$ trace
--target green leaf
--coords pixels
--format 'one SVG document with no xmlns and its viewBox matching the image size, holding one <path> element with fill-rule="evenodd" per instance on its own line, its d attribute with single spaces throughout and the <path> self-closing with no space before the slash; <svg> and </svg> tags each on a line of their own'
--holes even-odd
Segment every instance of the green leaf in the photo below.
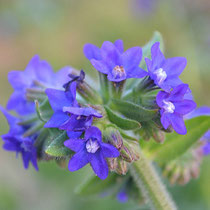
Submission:
<svg viewBox="0 0 210 210">
<path fill-rule="evenodd" d="M 135 120 L 139 122 L 144 122 L 150 120 L 155 117 L 158 111 L 157 109 L 147 109 L 139 105 L 135 104 L 131 102 L 121 100 L 113 99 L 112 101 L 115 109 L 125 116 L 126 117 L 130 119 Z"/>
<path fill-rule="evenodd" d="M 180 135 L 176 133 L 166 134 L 166 139 L 163 145 L 158 145 L 151 150 L 150 151 L 150 157 L 154 160 L 160 163 L 164 163 L 174 159 L 186 152 L 187 150 L 207 132 L 210 127 L 210 116 L 202 116 L 187 120 L 186 121 L 186 125 L 187 131 L 188 131 L 186 135 Z"/>
<path fill-rule="evenodd" d="M 106 190 L 104 189 L 111 188 L 116 184 L 117 174 L 113 173 L 110 173 L 108 177 L 104 180 L 102 180 L 96 176 L 94 175 L 90 176 L 86 181 L 79 186 L 78 187 L 76 190 L 77 193 L 81 195 L 98 195 L 102 192 Z"/>
<path fill-rule="evenodd" d="M 122 117 L 117 114 L 108 107 L 106 106 L 105 105 L 105 109 L 108 117 L 110 121 L 111 122 L 118 126 L 120 128 L 126 130 L 132 130 L 141 128 L 141 124 L 138 122 L 137 121 L 125 118 Z"/>
<path fill-rule="evenodd" d="M 143 56 L 142 61 L 140 65 L 141 68 L 146 69 L 145 57 L 146 58 L 151 58 L 151 48 L 154 43 L 159 42 L 160 42 L 160 48 L 163 53 L 164 49 L 164 45 L 162 35 L 159 33 L 161 32 L 155 31 L 152 38 L 151 39 L 147 44 L 143 46 L 142 50 L 143 52 Z"/>
<path fill-rule="evenodd" d="M 68 138 L 66 131 L 60 131 L 57 129 L 49 129 L 50 133 L 48 141 L 48 147 L 46 144 L 46 147 L 45 152 L 49 155 L 58 157 L 67 156 L 73 153 L 72 152 L 72 151 L 66 147 L 64 145 L 64 140 L 65 142 Z"/>
<path fill-rule="evenodd" d="M 40 105 L 39 102 L 37 100 L 35 101 L 36 111 L 38 116 L 41 121 L 45 122 L 49 121 L 53 113 L 53 111 L 49 103 L 49 100 L 46 98 Z"/>
</svg>

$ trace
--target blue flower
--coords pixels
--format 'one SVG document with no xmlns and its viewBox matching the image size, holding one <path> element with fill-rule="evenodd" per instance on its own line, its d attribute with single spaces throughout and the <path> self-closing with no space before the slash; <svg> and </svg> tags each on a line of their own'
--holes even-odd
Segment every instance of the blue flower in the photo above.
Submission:
<svg viewBox="0 0 210 210">
<path fill-rule="evenodd" d="M 90 163 L 91 166 L 96 175 L 101 179 L 105 179 L 107 178 L 109 169 L 105 158 L 112 158 L 117 157 L 121 154 L 119 152 L 113 145 L 105 143 L 102 142 L 102 134 L 100 130 L 96 127 L 89 127 L 85 132 L 84 139 L 70 139 L 64 142 L 64 145 L 75 152 L 75 155 L 70 159 L 68 167 L 69 171 L 73 172 L 74 171 L 78 170 L 83 167 L 87 164 Z"/>
<path fill-rule="evenodd" d="M 142 57 L 142 49 L 139 47 L 134 47 L 129 49 L 124 52 L 123 41 L 121 40 L 117 40 L 114 44 L 108 41 L 105 41 L 102 45 L 101 49 L 96 46 L 92 44 L 86 44 L 84 47 L 84 53 L 87 59 L 89 59 L 94 68 L 100 72 L 107 75 L 108 80 L 115 82 L 119 82 L 130 78 L 141 78 L 147 75 L 147 72 L 140 68 L 139 65 L 141 61 Z"/>
<path fill-rule="evenodd" d="M 76 99 L 76 88 L 77 84 L 78 83 L 74 82 L 70 84 L 69 90 L 65 91 L 52 89 L 47 89 L 46 92 L 47 95 L 51 106 L 54 111 L 54 113 L 51 118 L 45 125 L 45 127 L 50 128 L 58 128 L 62 130 L 73 131 L 83 131 L 87 128 L 91 126 L 93 118 L 93 117 L 100 118 L 103 116 L 97 112 L 97 111 L 90 107 L 80 107 Z"/>
<path fill-rule="evenodd" d="M 185 135 L 187 132 L 186 128 L 184 123 L 183 116 L 189 113 L 195 109 L 196 105 L 194 101 L 186 99 L 184 97 L 187 92 L 189 88 L 187 84 L 181 84 L 175 88 L 169 93 L 162 91 L 159 92 L 156 98 L 157 105 L 161 108 L 160 112 L 161 116 L 161 122 L 164 128 L 166 129 L 171 125 L 177 133 Z"/>
<path fill-rule="evenodd" d="M 121 190 L 117 195 L 117 200 L 121 203 L 126 203 L 128 200 L 128 195 L 125 190 Z"/>
<path fill-rule="evenodd" d="M 189 119 L 200 116 L 210 116 L 210 107 L 204 106 L 202 107 L 200 107 L 196 109 L 192 112 L 187 115 L 186 118 Z M 208 130 L 201 139 L 204 143 L 203 147 L 202 145 L 203 154 L 206 155 L 210 155 L 210 130 Z M 209 127 L 210 129 L 210 126 Z"/>
<path fill-rule="evenodd" d="M 23 165 L 24 163 L 24 168 L 27 169 L 29 165 L 30 161 L 31 162 L 35 169 L 38 170 L 37 159 L 37 154 L 36 149 L 34 146 L 34 141 L 33 137 L 31 138 L 23 138 L 23 133 L 27 130 L 23 127 L 18 125 L 19 119 L 14 117 L 11 115 L 4 109 L 0 106 L 0 109 L 5 116 L 7 120 L 10 127 L 9 133 L 1 136 L 4 143 L 3 146 L 4 150 L 16 152 L 17 156 L 20 154 L 22 155 Z"/>
<path fill-rule="evenodd" d="M 70 67 L 66 67 L 62 68 L 59 72 L 55 73 L 54 73 L 50 64 L 45 61 L 40 59 L 38 55 L 35 55 L 31 60 L 24 71 L 11 71 L 8 75 L 8 79 L 14 90 L 14 92 L 11 96 L 8 102 L 7 107 L 8 110 L 14 110 L 18 113 L 22 115 L 27 114 L 34 112 L 34 103 L 30 101 L 27 101 L 26 95 L 28 87 L 29 88 L 38 88 L 38 90 L 52 87 L 58 89 L 62 89 L 63 84 L 67 82 L 69 80 L 68 79 L 67 75 L 73 71 Z"/>
<path fill-rule="evenodd" d="M 183 57 L 165 58 L 159 47 L 160 43 L 158 42 L 157 42 L 152 46 L 151 51 L 151 61 L 149 58 L 145 58 L 145 60 L 149 74 L 150 78 L 155 81 L 154 82 L 157 86 L 168 92 L 173 88 L 181 84 L 182 84 L 182 82 L 179 78 L 179 76 L 182 72 L 186 66 L 187 62 L 186 58 Z"/>
</svg>

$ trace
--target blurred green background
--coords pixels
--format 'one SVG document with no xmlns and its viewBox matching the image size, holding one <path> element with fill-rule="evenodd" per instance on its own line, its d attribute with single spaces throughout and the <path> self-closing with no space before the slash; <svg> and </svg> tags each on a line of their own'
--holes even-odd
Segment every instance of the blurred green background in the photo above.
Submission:
<svg viewBox="0 0 210 210">
<path fill-rule="evenodd" d="M 167 57 L 180 56 L 187 57 L 188 65 L 182 76 L 183 81 L 190 84 L 195 99 L 198 105 L 210 105 L 210 67 L 209 63 L 210 55 L 210 0 L 106 0 L 102 1 L 92 0 L 0 0 L 0 103 L 5 106 L 12 89 L 7 80 L 7 73 L 12 70 L 23 70 L 34 54 L 39 54 L 41 58 L 49 61 L 53 66 L 55 71 L 66 65 L 70 65 L 78 69 L 82 68 L 89 74 L 94 77 L 96 73 L 85 58 L 83 54 L 83 45 L 89 42 L 100 46 L 104 40 L 113 41 L 117 39 L 123 39 L 126 48 L 139 45 L 143 46 L 152 36 L 153 32 L 157 30 L 161 32 L 164 38 Z M 38 173 L 32 168 L 24 170 L 20 159 L 16 159 L 15 154 L 8 153 L 1 149 L 0 154 L 0 210 L 54 210 L 58 209 L 65 210 L 78 210 L 82 209 L 101 210 L 115 209 L 130 210 L 140 209 L 133 202 L 121 204 L 111 198 L 82 198 L 74 194 L 75 187 L 84 180 L 90 171 L 88 166 L 76 173 L 71 173 L 66 169 L 59 169 L 55 163 L 39 163 L 40 169 Z M 199 179 L 192 181 L 184 187 L 176 186 L 169 188 L 180 209 L 185 210 L 203 210 L 210 209 L 210 157 L 206 157 L 203 162 Z M 6 122 L 1 113 L 0 120 L 0 134 L 6 133 L 8 129 Z"/>
</svg>

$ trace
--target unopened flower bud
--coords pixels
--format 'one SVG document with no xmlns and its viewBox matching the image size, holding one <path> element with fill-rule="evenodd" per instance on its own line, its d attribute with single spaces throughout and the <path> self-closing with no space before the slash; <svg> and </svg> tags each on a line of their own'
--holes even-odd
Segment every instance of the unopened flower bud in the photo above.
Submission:
<svg viewBox="0 0 210 210">
<path fill-rule="evenodd" d="M 115 158 L 108 158 L 107 160 L 108 166 L 110 171 L 115 171 L 117 167 L 118 163 L 117 164 L 117 159 Z"/>
<path fill-rule="evenodd" d="M 122 159 L 118 158 L 117 161 L 118 164 L 116 169 L 116 173 L 118 173 L 120 175 L 125 175 L 127 173 L 128 169 L 128 164 L 124 161 Z"/>
<path fill-rule="evenodd" d="M 114 128 L 110 128 L 112 127 L 108 128 L 103 132 L 103 135 L 104 141 L 109 143 L 116 147 L 119 151 L 123 145 L 123 139 L 119 131 Z"/>
<path fill-rule="evenodd" d="M 181 174 L 180 178 L 178 179 L 178 183 L 181 185 L 185 185 L 186 184 L 190 181 L 191 177 L 190 170 L 189 168 L 185 168 Z"/>
<path fill-rule="evenodd" d="M 124 175 L 126 174 L 128 170 L 127 163 L 123 160 L 119 158 L 108 158 L 107 160 L 108 166 L 110 171 L 118 173 L 120 175 Z"/>
<path fill-rule="evenodd" d="M 131 142 L 130 140 L 129 144 L 125 139 L 123 143 L 124 144 L 121 149 L 120 152 L 122 159 L 128 162 L 129 162 L 137 161 L 139 159 L 139 155 L 136 150 L 136 148 L 138 148 L 137 142 L 133 141 Z"/>
<path fill-rule="evenodd" d="M 173 184 L 177 183 L 181 185 L 184 185 L 188 183 L 192 178 L 196 178 L 199 176 L 200 170 L 200 165 L 202 161 L 201 143 L 199 141 L 194 147 L 188 150 L 188 151 L 178 158 L 170 162 L 163 166 L 163 174 L 164 176 L 169 178 L 170 183 Z"/>
<path fill-rule="evenodd" d="M 196 177 L 197 179 L 200 173 L 200 165 L 198 164 L 193 164 L 191 167 L 190 173 L 191 173 L 192 178 L 196 179 Z"/>
<path fill-rule="evenodd" d="M 152 135 L 155 141 L 159 143 L 160 143 L 164 142 L 165 138 L 165 136 L 163 132 L 159 130 L 156 130 L 152 132 Z"/>
</svg>

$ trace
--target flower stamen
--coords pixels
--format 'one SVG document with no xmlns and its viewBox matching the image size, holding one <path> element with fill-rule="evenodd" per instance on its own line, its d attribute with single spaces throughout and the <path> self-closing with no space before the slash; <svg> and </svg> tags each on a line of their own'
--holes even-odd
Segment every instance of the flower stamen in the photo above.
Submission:
<svg viewBox="0 0 210 210">
<path fill-rule="evenodd" d="M 166 80 L 167 76 L 166 72 L 161 68 L 160 68 L 154 71 L 155 76 L 156 74 L 157 80 L 158 85 L 160 85 Z"/>
<path fill-rule="evenodd" d="M 163 107 L 165 111 L 165 112 L 170 113 L 174 113 L 175 107 L 173 103 L 172 102 L 163 100 L 164 106 Z"/>
<path fill-rule="evenodd" d="M 87 152 L 91 153 L 95 153 L 100 147 L 97 141 L 98 140 L 89 139 L 86 144 L 86 146 Z"/>
<path fill-rule="evenodd" d="M 122 67 L 124 66 L 121 66 L 117 65 L 117 67 L 116 65 L 112 71 L 112 73 L 115 79 L 120 78 L 122 78 L 126 76 L 126 73 L 124 68 Z"/>
</svg>

